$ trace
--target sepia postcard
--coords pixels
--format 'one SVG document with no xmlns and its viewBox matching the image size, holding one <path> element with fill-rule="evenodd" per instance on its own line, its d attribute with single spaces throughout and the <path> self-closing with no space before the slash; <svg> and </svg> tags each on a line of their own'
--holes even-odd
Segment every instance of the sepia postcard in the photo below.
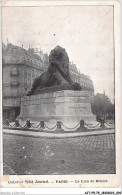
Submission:
<svg viewBox="0 0 122 195">
<path fill-rule="evenodd" d="M 120 188 L 121 182 L 120 178 L 121 174 L 120 167 L 120 140 L 121 136 L 120 115 L 120 75 L 121 71 L 120 66 L 120 1 L 3 1 L 1 4 L 1 28 L 2 46 L 1 51 L 2 59 L 0 68 L 1 68 L 1 153 L 1 188 L 104 188 Z"/>
</svg>

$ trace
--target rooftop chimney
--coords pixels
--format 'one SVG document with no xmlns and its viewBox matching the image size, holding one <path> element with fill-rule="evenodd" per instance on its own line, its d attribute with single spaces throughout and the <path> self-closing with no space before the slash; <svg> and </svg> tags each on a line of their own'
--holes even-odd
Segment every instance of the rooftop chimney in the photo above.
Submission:
<svg viewBox="0 0 122 195">
<path fill-rule="evenodd" d="M 7 39 L 7 47 L 8 45 L 8 37 Z"/>
</svg>

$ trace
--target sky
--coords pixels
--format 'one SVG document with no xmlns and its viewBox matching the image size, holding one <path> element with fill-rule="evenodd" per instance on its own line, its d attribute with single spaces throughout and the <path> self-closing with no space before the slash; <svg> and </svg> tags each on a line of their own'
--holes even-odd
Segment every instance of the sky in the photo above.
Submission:
<svg viewBox="0 0 122 195">
<path fill-rule="evenodd" d="M 2 39 L 5 44 L 7 43 L 7 39 L 12 44 L 21 46 L 23 44 L 24 48 L 28 49 L 29 45 L 34 48 L 41 48 L 45 52 L 49 54 L 54 47 L 58 45 L 66 49 L 70 60 L 75 64 L 80 72 L 89 76 L 92 80 L 94 85 L 95 93 L 101 93 L 105 92 L 106 96 L 107 94 L 111 100 L 114 101 L 114 54 L 113 31 L 113 6 L 46 6 L 44 7 L 2 7 Z"/>
</svg>

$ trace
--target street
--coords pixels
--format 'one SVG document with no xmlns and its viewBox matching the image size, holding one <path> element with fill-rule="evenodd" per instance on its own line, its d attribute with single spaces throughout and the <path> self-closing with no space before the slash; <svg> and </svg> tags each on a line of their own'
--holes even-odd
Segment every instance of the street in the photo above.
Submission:
<svg viewBox="0 0 122 195">
<path fill-rule="evenodd" d="M 86 136 L 74 138 L 64 138 L 60 139 L 40 138 L 29 137 L 25 136 L 11 135 L 4 134 L 3 138 L 5 139 L 3 141 L 4 175 L 14 174 L 21 175 L 50 175 L 57 174 L 55 175 L 78 174 L 115 174 L 115 157 L 114 140 L 115 142 L 114 134 L 97 135 L 91 136 Z"/>
</svg>

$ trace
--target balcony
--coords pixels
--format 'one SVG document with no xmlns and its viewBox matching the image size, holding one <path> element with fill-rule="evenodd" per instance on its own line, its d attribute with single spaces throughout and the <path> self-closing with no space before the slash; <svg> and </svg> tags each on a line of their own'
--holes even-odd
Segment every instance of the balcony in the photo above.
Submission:
<svg viewBox="0 0 122 195">
<path fill-rule="evenodd" d="M 12 76 L 18 76 L 19 75 L 18 68 L 16 67 L 12 67 L 10 74 Z"/>
</svg>

